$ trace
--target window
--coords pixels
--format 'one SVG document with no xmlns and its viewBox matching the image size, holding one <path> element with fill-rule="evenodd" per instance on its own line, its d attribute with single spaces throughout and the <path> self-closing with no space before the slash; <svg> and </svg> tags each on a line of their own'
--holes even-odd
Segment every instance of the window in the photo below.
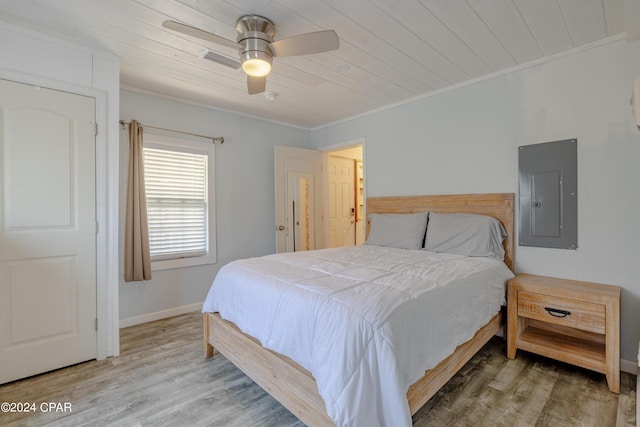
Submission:
<svg viewBox="0 0 640 427">
<path fill-rule="evenodd" d="M 156 270 L 212 263 L 216 263 L 215 236 L 215 224 L 214 169 L 215 163 L 213 143 L 168 137 L 163 135 L 145 134 L 143 154 L 145 171 L 145 184 L 149 229 L 149 239 L 152 265 L 152 269 Z"/>
</svg>

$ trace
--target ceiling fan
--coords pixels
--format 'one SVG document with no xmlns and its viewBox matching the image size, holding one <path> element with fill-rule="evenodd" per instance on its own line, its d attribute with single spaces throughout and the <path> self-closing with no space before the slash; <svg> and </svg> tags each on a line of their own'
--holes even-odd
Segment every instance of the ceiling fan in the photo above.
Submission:
<svg viewBox="0 0 640 427">
<path fill-rule="evenodd" d="M 201 29 L 171 20 L 164 21 L 162 25 L 167 28 L 194 37 L 229 47 L 238 49 L 243 70 L 247 75 L 248 94 L 255 94 L 264 92 L 266 87 L 266 77 L 271 70 L 272 57 L 294 56 L 318 53 L 339 49 L 339 40 L 335 31 L 329 30 L 300 34 L 280 40 L 274 42 L 275 26 L 272 21 L 264 17 L 256 15 L 246 15 L 239 18 L 236 23 L 237 39 L 233 41 Z"/>
</svg>

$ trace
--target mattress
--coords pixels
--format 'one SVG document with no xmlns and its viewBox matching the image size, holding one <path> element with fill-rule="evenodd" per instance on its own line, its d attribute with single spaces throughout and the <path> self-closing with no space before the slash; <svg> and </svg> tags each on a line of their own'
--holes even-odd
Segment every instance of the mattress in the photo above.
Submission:
<svg viewBox="0 0 640 427">
<path fill-rule="evenodd" d="M 312 373 L 329 415 L 338 426 L 411 426 L 411 418 L 405 393 L 411 385 L 470 338 L 499 311 L 505 300 L 505 284 L 513 275 L 503 262 L 493 259 L 364 245 L 360 246 L 281 254 L 235 261 L 224 266 L 216 276 L 203 306 L 203 312 L 219 312 L 222 318 L 233 322 L 245 333 L 258 339 L 263 346 L 287 356 Z"/>
</svg>

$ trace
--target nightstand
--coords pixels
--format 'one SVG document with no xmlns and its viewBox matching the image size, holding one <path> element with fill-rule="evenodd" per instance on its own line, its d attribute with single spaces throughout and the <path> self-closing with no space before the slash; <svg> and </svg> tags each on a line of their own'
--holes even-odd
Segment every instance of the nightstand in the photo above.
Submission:
<svg viewBox="0 0 640 427">
<path fill-rule="evenodd" d="M 620 339 L 619 329 L 620 321 L 620 287 L 608 285 L 524 274 L 519 274 L 508 284 L 507 357 L 514 360 L 517 348 L 605 374 L 610 392 L 620 393 L 620 357 L 619 353 Z"/>
</svg>

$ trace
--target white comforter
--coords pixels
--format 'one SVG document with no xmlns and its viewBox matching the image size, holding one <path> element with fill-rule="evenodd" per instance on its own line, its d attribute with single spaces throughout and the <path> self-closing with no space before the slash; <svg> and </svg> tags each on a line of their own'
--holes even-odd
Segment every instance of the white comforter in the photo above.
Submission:
<svg viewBox="0 0 640 427">
<path fill-rule="evenodd" d="M 232 321 L 244 332 L 260 340 L 263 346 L 288 356 L 313 374 L 329 415 L 339 426 L 411 426 L 411 418 L 406 397 L 409 386 L 454 351 L 455 347 L 471 338 L 504 304 L 505 284 L 513 275 L 503 263 L 490 258 L 476 258 L 365 245 L 361 246 L 272 255 L 236 261 L 224 266 L 215 279 L 203 307 L 203 312 L 219 312 L 222 318 Z"/>
</svg>

